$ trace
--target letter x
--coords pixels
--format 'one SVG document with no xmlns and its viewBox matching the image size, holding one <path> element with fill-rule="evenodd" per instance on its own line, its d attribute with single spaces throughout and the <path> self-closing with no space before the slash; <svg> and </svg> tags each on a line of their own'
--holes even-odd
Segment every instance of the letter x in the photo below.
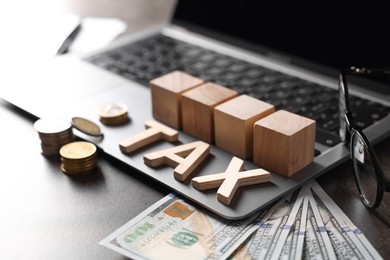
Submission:
<svg viewBox="0 0 390 260">
<path fill-rule="evenodd" d="M 252 170 L 244 171 L 244 161 L 236 157 L 233 157 L 227 169 L 224 173 L 220 173 L 204 176 L 196 177 L 192 179 L 192 183 L 193 187 L 199 190 L 206 190 L 220 187 L 217 192 L 217 200 L 226 205 L 229 205 L 235 193 L 239 187 L 262 183 L 267 182 L 271 180 L 271 174 L 263 169 L 256 169 Z"/>
</svg>

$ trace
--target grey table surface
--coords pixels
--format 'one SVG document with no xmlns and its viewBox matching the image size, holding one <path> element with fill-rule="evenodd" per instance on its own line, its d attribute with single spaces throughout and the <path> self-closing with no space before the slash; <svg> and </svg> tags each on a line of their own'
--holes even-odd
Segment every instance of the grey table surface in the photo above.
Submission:
<svg viewBox="0 0 390 260">
<path fill-rule="evenodd" d="M 1 121 L 0 136 L 0 203 L 1 207 L 0 222 L 0 259 L 121 259 L 125 257 L 98 244 L 98 242 L 170 192 L 167 188 L 137 173 L 133 170 L 109 158 L 103 154 L 99 154 L 97 171 L 93 174 L 70 177 L 61 172 L 58 160 L 45 158 L 40 152 L 40 141 L 33 125 L 35 119 L 28 114 L 0 99 L 0 117 Z M 390 195 L 385 194 L 382 204 L 376 211 L 368 211 L 360 201 L 354 181 L 351 164 L 347 162 L 339 166 L 320 177 L 317 181 L 368 239 L 385 259 L 390 255 Z M 58 1 L 62 10 L 84 16 L 115 17 L 122 19 L 129 25 L 127 31 L 131 32 L 168 21 L 172 1 L 130 0 L 105 1 L 79 0 Z M 390 137 L 379 144 L 376 149 L 388 169 L 390 164 Z M 37 4 L 39 10 L 45 6 Z M 43 0 L 36 3 L 47 3 Z"/>
</svg>

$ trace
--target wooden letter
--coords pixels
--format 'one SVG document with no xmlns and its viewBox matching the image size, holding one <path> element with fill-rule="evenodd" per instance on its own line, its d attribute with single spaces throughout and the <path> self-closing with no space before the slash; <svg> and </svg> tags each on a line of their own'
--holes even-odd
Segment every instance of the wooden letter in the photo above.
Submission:
<svg viewBox="0 0 390 260">
<path fill-rule="evenodd" d="M 130 153 L 136 150 L 154 142 L 161 140 L 165 140 L 169 142 L 176 142 L 178 139 L 178 131 L 177 131 L 157 122 L 153 121 L 146 121 L 145 124 L 146 130 L 136 135 L 124 140 L 120 142 L 119 147 L 120 145 L 120 150 L 124 153 Z"/>
<path fill-rule="evenodd" d="M 185 144 L 171 148 L 166 149 L 161 151 L 154 152 L 144 155 L 144 162 L 147 166 L 152 167 L 157 167 L 163 165 L 167 165 L 174 168 L 174 178 L 179 181 L 183 182 L 208 155 L 210 151 L 210 145 L 201 141 L 196 141 L 191 143 Z"/>
<path fill-rule="evenodd" d="M 263 169 L 257 169 L 246 171 L 244 171 L 244 161 L 236 157 L 233 157 L 227 169 L 224 173 L 220 173 L 204 176 L 196 177 L 192 179 L 192 183 L 193 187 L 199 190 L 204 190 L 211 189 L 219 187 L 217 194 L 217 200 L 226 205 L 229 205 L 235 193 L 239 187 L 262 183 L 267 182 L 271 180 L 271 174 Z"/>
</svg>

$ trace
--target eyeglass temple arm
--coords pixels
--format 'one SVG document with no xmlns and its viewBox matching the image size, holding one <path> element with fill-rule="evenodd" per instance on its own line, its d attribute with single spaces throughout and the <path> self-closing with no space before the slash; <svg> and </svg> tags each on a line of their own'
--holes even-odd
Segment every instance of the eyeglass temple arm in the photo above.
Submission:
<svg viewBox="0 0 390 260">
<path fill-rule="evenodd" d="M 351 74 L 359 74 L 363 75 L 374 74 L 390 74 L 390 69 L 389 67 L 381 68 L 373 68 L 359 67 L 353 66 L 346 70 L 344 71 Z"/>
</svg>

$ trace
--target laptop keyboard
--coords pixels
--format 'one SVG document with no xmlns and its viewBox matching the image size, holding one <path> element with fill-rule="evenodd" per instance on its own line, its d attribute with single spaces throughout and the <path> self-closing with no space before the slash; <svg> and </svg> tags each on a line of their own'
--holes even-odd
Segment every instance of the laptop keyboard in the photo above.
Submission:
<svg viewBox="0 0 390 260">
<path fill-rule="evenodd" d="M 338 131 L 339 127 L 338 104 L 338 91 L 315 83 L 225 55 L 162 35 L 157 35 L 111 50 L 85 58 L 89 62 L 126 78 L 147 86 L 150 80 L 176 70 L 180 70 L 203 79 L 235 90 L 239 93 L 249 95 L 274 105 L 278 109 L 283 109 L 316 120 L 317 126 L 316 141 L 330 147 L 340 142 Z M 388 114 L 390 109 L 384 105 L 355 96 L 351 96 L 351 105 L 355 115 L 356 123 L 363 129 Z"/>
</svg>

